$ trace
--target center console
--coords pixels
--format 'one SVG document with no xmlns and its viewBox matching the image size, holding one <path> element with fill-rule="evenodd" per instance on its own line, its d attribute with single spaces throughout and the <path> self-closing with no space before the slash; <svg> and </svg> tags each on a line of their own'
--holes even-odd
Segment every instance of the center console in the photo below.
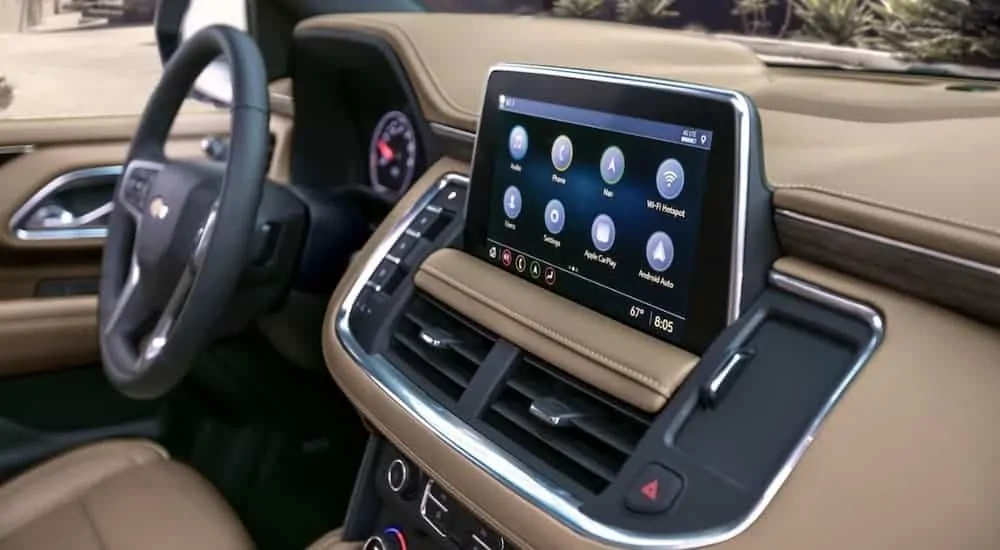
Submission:
<svg viewBox="0 0 1000 550">
<path fill-rule="evenodd" d="M 512 548 L 531 541 L 510 523 L 531 513 L 566 527 L 596 545 L 632 548 L 689 548 L 718 543 L 739 535 L 763 512 L 809 446 L 819 425 L 880 342 L 883 322 L 874 309 L 770 268 L 779 254 L 762 170 L 758 122 L 750 100 L 736 92 L 640 78 L 547 67 L 503 66 L 490 72 L 470 177 L 454 171 L 413 190 L 337 304 L 331 323 L 338 348 L 350 359 L 330 366 L 334 376 L 367 417 L 387 435 L 372 440 L 347 519 L 347 535 L 371 548 Z M 519 508 L 490 508 L 498 499 L 442 465 L 441 458 L 461 460 L 459 469 L 478 472 L 494 490 L 516 494 Z M 434 455 L 415 451 L 417 438 L 432 438 Z"/>
</svg>

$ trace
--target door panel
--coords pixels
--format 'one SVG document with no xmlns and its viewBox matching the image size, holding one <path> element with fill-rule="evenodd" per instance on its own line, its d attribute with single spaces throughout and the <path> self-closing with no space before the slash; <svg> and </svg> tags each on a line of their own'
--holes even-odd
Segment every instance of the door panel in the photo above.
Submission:
<svg viewBox="0 0 1000 550">
<path fill-rule="evenodd" d="M 92 232 L 46 234 L 46 238 L 33 238 L 22 231 L 24 220 L 12 218 L 43 191 L 68 174 L 94 174 L 94 167 L 113 169 L 121 166 L 139 117 L 83 117 L 62 119 L 0 120 L 0 155 L 6 154 L 0 161 L 0 377 L 99 364 L 96 322 L 96 282 L 99 275 L 101 240 Z M 200 158 L 200 140 L 208 135 L 225 135 L 228 131 L 228 111 L 214 113 L 181 114 L 175 123 L 166 153 L 173 158 Z M 116 170 L 105 170 L 103 174 L 84 180 L 81 188 L 45 198 L 48 202 L 59 201 L 76 215 L 85 213 L 109 200 L 99 195 L 110 192 Z"/>
</svg>

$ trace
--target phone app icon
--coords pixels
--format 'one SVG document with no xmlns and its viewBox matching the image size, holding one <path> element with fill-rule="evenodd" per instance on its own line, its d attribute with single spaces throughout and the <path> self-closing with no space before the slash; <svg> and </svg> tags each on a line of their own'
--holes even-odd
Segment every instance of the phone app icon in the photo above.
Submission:
<svg viewBox="0 0 1000 550">
<path fill-rule="evenodd" d="M 528 135 L 525 129 L 519 125 L 514 126 L 509 135 L 508 148 L 509 146 L 509 153 L 514 160 L 522 160 L 526 154 L 528 145 Z"/>
<path fill-rule="evenodd" d="M 616 146 L 611 146 L 606 149 L 602 155 L 600 163 L 600 170 L 602 178 L 607 184 L 612 185 L 617 183 L 623 175 L 625 166 L 624 156 L 622 150 Z"/>
<path fill-rule="evenodd" d="M 518 188 L 514 186 L 510 186 L 505 191 L 503 199 L 503 208 L 508 218 L 515 219 L 520 215 L 522 204 L 522 199 L 521 194 Z"/>
<path fill-rule="evenodd" d="M 605 214 L 600 214 L 594 220 L 592 224 L 591 235 L 594 246 L 601 252 L 605 252 L 611 249 L 614 243 L 616 230 L 615 225 L 611 217 Z"/>
<path fill-rule="evenodd" d="M 573 157 L 573 144 L 569 137 L 565 135 L 559 135 L 553 143 L 551 153 L 551 159 L 554 167 L 559 171 L 565 171 L 571 165 Z"/>
</svg>

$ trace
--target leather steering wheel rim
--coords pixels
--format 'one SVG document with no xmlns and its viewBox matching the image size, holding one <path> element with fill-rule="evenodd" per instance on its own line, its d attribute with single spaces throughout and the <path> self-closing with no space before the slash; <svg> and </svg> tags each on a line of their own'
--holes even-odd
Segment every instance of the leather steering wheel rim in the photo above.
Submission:
<svg viewBox="0 0 1000 550">
<path fill-rule="evenodd" d="M 155 398 L 167 392 L 184 377 L 235 292 L 248 255 L 267 168 L 269 109 L 266 71 L 260 51 L 251 37 L 230 26 L 212 26 L 202 29 L 185 41 L 165 66 L 163 74 L 142 115 L 127 156 L 124 173 L 117 183 L 103 254 L 98 310 L 102 362 L 107 379 L 122 392 L 133 398 Z M 180 108 L 201 72 L 220 55 L 229 62 L 233 89 L 228 156 L 221 177 L 211 178 L 199 163 L 169 160 L 165 151 L 168 134 Z"/>
</svg>

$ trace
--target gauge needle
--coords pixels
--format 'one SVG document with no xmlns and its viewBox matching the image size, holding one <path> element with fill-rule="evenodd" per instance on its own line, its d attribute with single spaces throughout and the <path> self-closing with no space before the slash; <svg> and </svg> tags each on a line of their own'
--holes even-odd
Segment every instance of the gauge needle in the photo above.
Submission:
<svg viewBox="0 0 1000 550">
<path fill-rule="evenodd" d="M 394 156 L 394 152 L 384 141 L 380 140 L 377 143 L 377 147 L 381 156 L 387 161 L 391 161 Z"/>
</svg>

